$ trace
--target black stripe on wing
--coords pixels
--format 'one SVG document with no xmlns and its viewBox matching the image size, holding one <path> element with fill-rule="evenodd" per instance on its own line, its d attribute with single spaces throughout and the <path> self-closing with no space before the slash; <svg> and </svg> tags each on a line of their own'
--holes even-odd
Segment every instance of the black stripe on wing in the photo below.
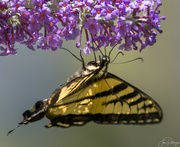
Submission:
<svg viewBox="0 0 180 147">
<path fill-rule="evenodd" d="M 81 126 L 91 121 L 93 121 L 100 124 L 140 124 L 138 125 L 150 124 L 159 123 L 159 119 L 156 119 L 159 117 L 157 113 L 151 113 L 149 114 L 120 114 L 122 115 L 114 114 L 91 114 L 79 115 L 75 115 L 71 114 L 63 116 L 63 115 L 58 117 L 51 120 L 51 124 L 50 124 L 46 126 L 48 128 L 54 126 L 58 127 L 62 127 L 66 128 L 72 126 Z"/>
</svg>

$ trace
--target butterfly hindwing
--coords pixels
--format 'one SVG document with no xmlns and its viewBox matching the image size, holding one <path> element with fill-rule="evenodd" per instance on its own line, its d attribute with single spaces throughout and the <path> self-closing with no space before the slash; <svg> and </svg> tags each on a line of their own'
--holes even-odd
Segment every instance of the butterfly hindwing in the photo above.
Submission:
<svg viewBox="0 0 180 147">
<path fill-rule="evenodd" d="M 74 88 L 72 94 L 68 94 L 68 96 L 63 98 L 61 95 L 63 91 L 59 92 L 59 98 L 52 106 L 47 112 L 47 116 L 51 121 L 51 125 L 48 127 L 53 126 L 69 127 L 72 125 L 83 125 L 90 121 L 93 121 L 97 123 L 116 124 L 121 124 L 119 123 L 128 124 L 138 124 L 157 123 L 161 121 L 162 117 L 162 111 L 158 104 L 154 100 L 144 93 L 130 84 L 110 73 L 108 73 L 102 77 L 95 76 L 93 72 L 90 76 L 86 76 L 80 80 L 77 78 L 73 79 L 73 82 L 63 88 L 67 88 L 69 86 L 70 89 Z M 74 86 L 75 83 L 79 86 L 75 87 Z"/>
<path fill-rule="evenodd" d="M 103 112 L 94 117 L 94 121 L 98 123 L 108 123 L 117 124 L 121 123 L 126 124 L 140 124 L 157 123 L 161 121 L 162 117 L 162 111 L 160 107 L 154 100 L 144 93 L 135 87 L 125 81 L 110 73 L 108 73 L 104 80 L 107 81 L 107 82 L 109 89 L 108 91 L 104 92 L 107 98 L 105 103 L 101 104 L 105 106 Z"/>
</svg>

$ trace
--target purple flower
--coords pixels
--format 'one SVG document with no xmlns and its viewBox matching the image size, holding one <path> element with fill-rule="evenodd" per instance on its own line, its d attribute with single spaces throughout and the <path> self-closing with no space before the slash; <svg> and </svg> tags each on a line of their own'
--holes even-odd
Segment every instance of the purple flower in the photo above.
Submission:
<svg viewBox="0 0 180 147">
<path fill-rule="evenodd" d="M 23 6 L 26 4 L 26 1 L 22 0 L 11 0 L 10 3 L 11 8 L 11 12 L 14 14 L 18 12 L 20 11 L 18 10 L 22 11 L 22 9 L 27 9 Z"/>
<path fill-rule="evenodd" d="M 44 50 L 51 49 L 54 51 L 57 50 L 58 47 L 62 45 L 62 41 L 60 36 L 57 34 L 52 33 L 48 33 L 46 37 L 43 38 L 41 43 L 39 47 L 40 49 L 42 47 Z"/>
<path fill-rule="evenodd" d="M 112 5 L 108 4 L 107 4 L 106 13 L 105 19 L 108 20 L 116 20 L 114 19 L 118 16 L 118 12 Z"/>
<path fill-rule="evenodd" d="M 47 4 L 43 4 L 39 6 L 36 12 L 37 18 L 41 23 L 46 23 L 47 22 L 49 17 L 51 14 L 51 9 L 47 7 Z"/>
<path fill-rule="evenodd" d="M 130 39 L 128 38 L 126 38 L 125 41 L 125 43 L 120 45 L 119 48 L 120 52 L 121 51 L 124 49 L 126 51 L 130 51 L 132 49 L 131 45 L 132 47 L 132 43 Z"/>
<path fill-rule="evenodd" d="M 72 8 L 70 7 L 66 9 L 63 8 L 58 11 L 59 12 L 55 14 L 58 16 L 58 17 L 61 22 L 62 20 L 62 23 L 69 23 L 69 22 L 74 20 L 74 16 L 72 12 Z"/>
<path fill-rule="evenodd" d="M 84 49 L 81 50 L 86 54 L 90 54 L 91 52 L 92 47 L 88 44 Z"/>
<path fill-rule="evenodd" d="M 98 30 L 101 31 L 99 30 L 103 30 L 102 29 L 101 25 L 96 21 L 98 20 L 92 19 L 88 19 L 87 22 L 84 23 L 84 28 L 89 30 L 90 34 L 93 36 L 95 36 L 97 34 Z"/>
<path fill-rule="evenodd" d="M 71 1 L 67 0 L 63 0 L 63 2 L 60 2 L 58 6 L 64 10 L 65 11 L 69 11 L 67 10 L 72 9 L 72 5 L 69 3 Z"/>
<path fill-rule="evenodd" d="M 85 2 L 84 0 L 74 0 L 74 1 L 75 6 L 79 6 L 77 7 L 82 6 L 86 3 Z"/>
<path fill-rule="evenodd" d="M 70 33 L 66 33 L 66 35 L 62 37 L 66 40 L 75 40 L 78 35 L 79 35 L 79 29 L 77 28 L 73 30 L 74 31 Z"/>
<path fill-rule="evenodd" d="M 2 52 L 0 55 L 2 56 L 10 54 L 17 54 L 17 50 L 14 48 L 14 44 L 18 42 L 27 46 L 29 49 L 34 50 L 34 44 L 39 43 L 37 47 L 44 50 L 51 49 L 54 51 L 58 49 L 62 44 L 63 40 L 74 40 L 78 37 L 76 45 L 79 48 L 85 45 L 83 51 L 88 54 L 93 50 L 97 50 L 103 46 L 113 46 L 119 43 L 119 50 L 131 51 L 132 49 L 141 51 L 149 45 L 152 46 L 156 41 L 156 37 L 158 33 L 162 33 L 160 22 L 165 19 L 165 16 L 160 16 L 159 8 L 162 4 L 161 0 L 65 0 L 61 1 L 54 7 L 50 1 L 46 0 L 33 0 L 30 6 L 23 0 L 2 0 L 0 3 L 0 48 Z M 85 38 L 86 42 L 81 42 L 82 38 Z M 141 44 L 138 50 L 137 44 Z M 93 44 L 98 46 L 92 48 Z"/>
<path fill-rule="evenodd" d="M 124 38 L 126 35 L 131 29 L 131 24 L 129 23 L 124 23 L 126 22 L 122 19 L 126 19 L 122 17 L 118 20 L 117 24 L 118 22 L 118 25 L 115 29 L 115 30 L 117 33 L 117 39 Z"/>
<path fill-rule="evenodd" d="M 47 23 L 45 23 L 45 27 L 48 32 L 54 32 L 58 29 L 57 25 L 60 23 L 57 18 L 51 17 L 49 17 Z"/>
<path fill-rule="evenodd" d="M 92 5 L 94 2 L 94 0 L 87 0 L 85 3 L 85 9 L 87 10 L 91 10 L 92 9 Z"/>
<path fill-rule="evenodd" d="M 28 28 L 31 32 L 37 32 L 41 30 L 41 24 L 39 20 L 36 18 L 38 18 L 37 15 L 31 15 L 29 19 L 29 23 Z"/>
<path fill-rule="evenodd" d="M 91 15 L 94 16 L 95 19 L 97 20 L 101 20 L 103 15 L 104 17 L 106 14 L 106 9 L 102 9 L 104 8 L 100 5 L 97 5 L 95 6 L 94 7 L 91 11 Z"/>
</svg>

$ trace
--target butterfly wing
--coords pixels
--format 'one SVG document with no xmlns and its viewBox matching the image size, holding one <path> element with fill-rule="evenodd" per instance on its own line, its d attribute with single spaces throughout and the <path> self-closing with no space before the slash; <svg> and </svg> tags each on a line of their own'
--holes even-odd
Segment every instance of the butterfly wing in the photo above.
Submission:
<svg viewBox="0 0 180 147">
<path fill-rule="evenodd" d="M 64 92 L 62 87 L 60 90 L 62 91 L 57 91 L 56 101 L 54 103 L 47 111 L 46 116 L 51 120 L 51 124 L 47 125 L 47 127 L 56 126 L 65 127 L 69 127 L 73 125 L 83 125 L 90 121 L 93 121 L 97 123 L 114 124 L 142 124 L 157 123 L 162 120 L 162 111 L 159 105 L 151 98 L 143 92 L 138 89 L 125 81 L 110 73 L 107 73 L 106 76 L 102 77 L 95 76 L 93 72 L 91 75 L 79 78 L 74 78 L 73 82 L 69 82 L 68 85 L 64 86 Z M 53 96 L 51 100 L 55 99 Z M 67 90 L 67 89 L 69 89 L 69 94 Z M 63 93 L 66 92 L 66 94 Z"/>
<path fill-rule="evenodd" d="M 162 112 L 161 108 L 153 99 L 143 92 L 137 88 L 123 80 L 114 75 L 110 73 L 106 74 L 108 75 L 104 79 L 108 85 L 109 89 L 101 93 L 101 97 L 103 96 L 107 98 L 102 102 L 104 103 L 97 104 L 99 105 L 90 112 L 93 114 L 95 114 L 93 120 L 94 121 L 98 123 L 108 123 L 117 124 L 121 123 L 126 124 L 140 124 L 159 123 L 162 119 Z M 98 112 L 98 111 L 102 113 L 97 114 L 94 112 Z M 97 96 L 95 96 L 96 100 Z M 98 95 L 100 94 L 95 94 Z M 105 106 L 104 108 L 102 107 Z"/>
</svg>

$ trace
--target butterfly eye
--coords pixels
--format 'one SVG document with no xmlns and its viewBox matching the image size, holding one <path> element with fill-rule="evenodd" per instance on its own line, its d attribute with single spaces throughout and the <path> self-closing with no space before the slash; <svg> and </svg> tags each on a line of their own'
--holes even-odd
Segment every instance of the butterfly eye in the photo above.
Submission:
<svg viewBox="0 0 180 147">
<path fill-rule="evenodd" d="M 104 55 L 102 58 L 103 61 L 106 61 L 107 59 Z"/>
<path fill-rule="evenodd" d="M 102 59 L 103 62 L 110 62 L 110 60 L 108 56 L 103 56 Z"/>
<path fill-rule="evenodd" d="M 27 110 L 22 114 L 24 118 L 28 118 L 33 114 L 28 110 Z"/>
<path fill-rule="evenodd" d="M 41 101 L 37 101 L 39 102 L 36 102 L 35 106 L 36 110 L 40 110 L 42 108 L 43 104 L 43 102 Z"/>
</svg>

